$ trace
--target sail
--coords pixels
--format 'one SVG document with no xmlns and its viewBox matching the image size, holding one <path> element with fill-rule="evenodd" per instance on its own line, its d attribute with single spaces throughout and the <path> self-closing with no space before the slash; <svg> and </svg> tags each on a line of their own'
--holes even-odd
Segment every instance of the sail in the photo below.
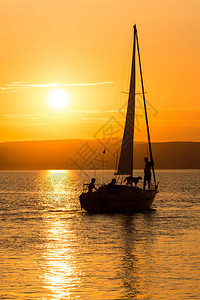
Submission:
<svg viewBox="0 0 200 300">
<path fill-rule="evenodd" d="M 122 142 L 120 157 L 118 167 L 117 175 L 128 175 L 128 174 L 132 175 L 133 169 L 133 148 L 134 132 L 134 128 L 135 106 L 135 59 L 136 37 L 136 26 L 134 26 L 134 34 L 133 51 L 132 64 L 131 75 L 129 93 L 128 104 L 126 118 L 124 132 Z"/>
</svg>

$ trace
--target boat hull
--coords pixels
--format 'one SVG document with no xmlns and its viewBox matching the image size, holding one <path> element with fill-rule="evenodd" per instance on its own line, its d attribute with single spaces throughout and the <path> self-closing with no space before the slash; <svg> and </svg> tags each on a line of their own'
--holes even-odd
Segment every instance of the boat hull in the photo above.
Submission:
<svg viewBox="0 0 200 300">
<path fill-rule="evenodd" d="M 149 210 L 152 204 L 157 193 L 157 190 L 145 191 L 139 188 L 129 188 L 127 189 L 123 189 L 116 193 L 109 194 L 104 191 L 99 191 L 91 193 L 82 193 L 80 196 L 80 200 L 81 208 L 85 210 L 90 213 L 129 213 Z"/>
</svg>

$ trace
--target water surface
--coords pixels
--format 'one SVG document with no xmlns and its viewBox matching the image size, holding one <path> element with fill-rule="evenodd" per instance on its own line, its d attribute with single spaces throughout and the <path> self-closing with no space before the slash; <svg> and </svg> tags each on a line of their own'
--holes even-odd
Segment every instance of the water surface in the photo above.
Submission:
<svg viewBox="0 0 200 300">
<path fill-rule="evenodd" d="M 95 176 L 99 182 L 112 180 L 113 171 L 100 172 L 66 171 L 8 171 L 0 172 L 0 226 L 1 230 L 0 241 L 0 299 L 146 299 L 152 300 L 159 299 L 200 299 L 200 261 L 199 248 L 200 226 L 200 170 L 191 170 L 179 171 L 157 171 L 160 191 L 156 198 L 151 211 L 144 213 L 131 214 L 97 215 L 88 214 L 81 211 L 78 198 L 82 190 L 82 183 Z M 136 175 L 143 175 L 139 170 Z"/>
</svg>

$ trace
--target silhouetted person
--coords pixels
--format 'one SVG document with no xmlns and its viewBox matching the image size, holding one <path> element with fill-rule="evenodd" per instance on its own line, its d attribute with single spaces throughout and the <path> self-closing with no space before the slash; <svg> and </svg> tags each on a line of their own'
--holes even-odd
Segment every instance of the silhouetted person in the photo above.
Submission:
<svg viewBox="0 0 200 300">
<path fill-rule="evenodd" d="M 150 190 L 151 180 L 151 172 L 152 164 L 149 160 L 148 162 L 148 158 L 146 156 L 144 160 L 145 161 L 144 176 L 144 189 L 145 191 L 146 183 L 147 181 L 148 183 L 148 190 Z"/>
<path fill-rule="evenodd" d="M 94 184 L 96 180 L 95 178 L 92 178 L 90 183 L 88 187 L 88 192 L 91 193 L 92 193 L 93 188 L 94 189 L 97 190 Z"/>
<path fill-rule="evenodd" d="M 115 193 L 116 192 L 116 188 L 115 183 L 116 185 L 116 179 L 112 179 L 112 180 L 107 186 L 107 192 L 110 193 Z"/>
</svg>

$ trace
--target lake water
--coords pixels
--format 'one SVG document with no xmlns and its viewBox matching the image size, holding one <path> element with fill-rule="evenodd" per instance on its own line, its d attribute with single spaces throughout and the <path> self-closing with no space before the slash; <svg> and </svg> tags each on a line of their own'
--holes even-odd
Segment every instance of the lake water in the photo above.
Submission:
<svg viewBox="0 0 200 300">
<path fill-rule="evenodd" d="M 101 172 L 65 171 L 6 171 L 0 172 L 0 282 L 0 299 L 106 299 L 143 299 L 147 300 L 166 299 L 200 299 L 200 253 L 199 249 L 200 237 L 200 170 L 165 170 L 156 172 L 159 183 L 159 192 L 150 212 L 132 214 L 96 215 L 88 214 L 81 211 L 79 203 L 79 195 L 82 191 L 82 183 L 94 176 L 100 181 L 104 180 L 108 182 L 114 176 L 112 171 Z M 143 175 L 138 170 L 135 175 Z"/>
</svg>

